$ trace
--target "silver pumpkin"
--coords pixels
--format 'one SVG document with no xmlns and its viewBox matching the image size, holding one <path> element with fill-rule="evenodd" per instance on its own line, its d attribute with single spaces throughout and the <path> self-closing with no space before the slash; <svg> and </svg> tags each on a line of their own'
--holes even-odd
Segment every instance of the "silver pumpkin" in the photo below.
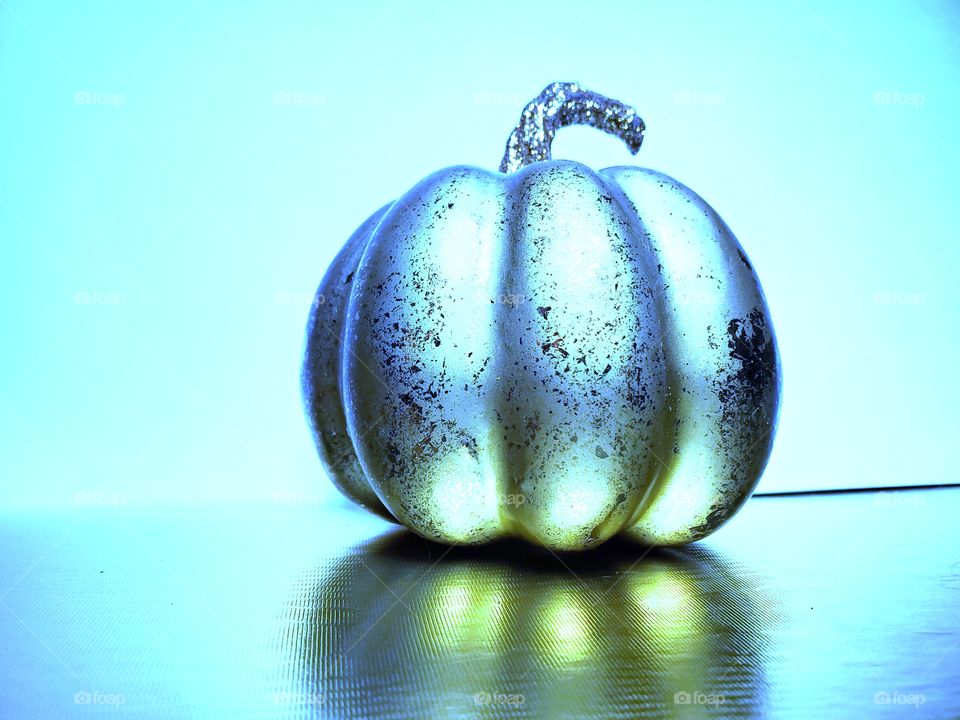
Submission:
<svg viewBox="0 0 960 720">
<path fill-rule="evenodd" d="M 529 104 L 509 141 L 500 172 L 456 166 L 432 174 L 399 199 L 374 213 L 351 237 L 324 276 L 310 315 L 302 383 L 305 402 L 323 464 L 339 489 L 356 502 L 431 539 L 446 543 L 479 543 L 514 535 L 551 549 L 583 550 L 620 533 L 649 545 L 677 545 L 703 538 L 731 517 L 748 498 L 759 479 L 771 450 L 780 397 L 779 358 L 768 308 L 756 274 L 738 241 L 717 213 L 693 191 L 663 173 L 636 167 L 613 167 L 598 172 L 576 162 L 550 160 L 550 144 L 557 128 L 579 122 L 621 136 L 636 153 L 645 127 L 633 109 L 568 83 L 555 83 Z"/>
</svg>

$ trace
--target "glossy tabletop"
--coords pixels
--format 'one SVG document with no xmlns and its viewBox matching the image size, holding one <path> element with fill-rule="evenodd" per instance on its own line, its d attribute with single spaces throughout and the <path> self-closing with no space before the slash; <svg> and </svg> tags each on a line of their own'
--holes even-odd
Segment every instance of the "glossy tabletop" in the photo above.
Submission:
<svg viewBox="0 0 960 720">
<path fill-rule="evenodd" d="M 447 717 L 599 718 L 672 717 L 868 717 L 960 718 L 960 551 L 956 527 L 960 489 L 753 499 L 733 521 L 706 540 L 682 550 L 650 550 L 615 541 L 589 554 L 560 555 L 509 542 L 475 550 L 434 545 L 341 503 L 320 506 L 292 497 L 262 508 L 148 510 L 98 502 L 64 511 L 9 512 L 0 518 L 0 717 L 442 718 Z"/>
</svg>

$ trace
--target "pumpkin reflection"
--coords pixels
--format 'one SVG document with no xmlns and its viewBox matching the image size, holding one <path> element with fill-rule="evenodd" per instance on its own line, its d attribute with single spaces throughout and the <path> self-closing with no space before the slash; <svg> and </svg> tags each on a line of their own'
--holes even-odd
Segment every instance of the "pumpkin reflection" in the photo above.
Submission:
<svg viewBox="0 0 960 720">
<path fill-rule="evenodd" d="M 304 618 L 307 626 L 294 643 L 298 662 L 303 665 L 305 693 L 324 699 L 315 710 L 327 717 L 750 717 L 761 710 L 763 653 L 757 636 L 762 620 L 747 589 L 758 581 L 737 580 L 729 566 L 704 548 L 654 550 L 638 561 L 638 548 L 615 540 L 592 554 L 560 557 L 510 541 L 482 548 L 445 548 L 398 530 L 352 550 L 327 569 L 310 595 Z"/>
</svg>

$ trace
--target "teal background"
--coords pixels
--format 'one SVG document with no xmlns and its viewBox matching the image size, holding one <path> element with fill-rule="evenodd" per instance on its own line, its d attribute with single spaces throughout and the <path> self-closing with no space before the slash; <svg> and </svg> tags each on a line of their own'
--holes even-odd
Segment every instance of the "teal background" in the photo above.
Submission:
<svg viewBox="0 0 960 720">
<path fill-rule="evenodd" d="M 562 131 L 554 154 L 598 167 L 636 162 L 673 175 L 703 195 L 732 227 L 759 272 L 774 317 L 784 369 L 784 396 L 779 432 L 761 491 L 951 482 L 949 451 L 959 425 L 956 206 L 960 176 L 960 10 L 949 2 L 646 3 L 381 3 L 109 2 L 48 3 L 0 0 L 0 304 L 4 316 L 0 364 L 0 506 L 271 501 L 320 505 L 337 496 L 322 474 L 300 408 L 298 376 L 305 321 L 313 291 L 340 245 L 363 218 L 437 168 L 462 163 L 496 167 L 523 104 L 553 80 L 572 80 L 636 106 L 648 124 L 647 140 L 635 160 L 618 141 L 581 127 Z"/>
</svg>

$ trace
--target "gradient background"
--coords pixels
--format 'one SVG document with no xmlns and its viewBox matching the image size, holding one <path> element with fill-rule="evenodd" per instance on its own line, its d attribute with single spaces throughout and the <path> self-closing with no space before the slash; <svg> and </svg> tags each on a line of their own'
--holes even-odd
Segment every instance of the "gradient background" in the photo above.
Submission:
<svg viewBox="0 0 960 720">
<path fill-rule="evenodd" d="M 960 10 L 949 2 L 852 2 L 744 3 L 364 3 L 338 8 L 315 2 L 262 4 L 204 1 L 50 3 L 0 0 L 0 301 L 4 317 L 0 373 L 0 507 L 40 505 L 237 502 L 324 503 L 339 496 L 323 476 L 300 407 L 298 377 L 305 322 L 313 292 L 336 251 L 362 219 L 436 168 L 463 163 L 495 168 L 524 103 L 553 80 L 571 80 L 636 106 L 648 124 L 647 142 L 635 160 L 617 140 L 580 127 L 560 132 L 553 154 L 598 166 L 637 163 L 671 174 L 708 199 L 734 230 L 758 271 L 773 314 L 785 372 L 780 428 L 761 491 L 951 482 L 947 455 L 959 424 L 956 266 L 960 257 L 955 218 L 960 182 Z"/>
</svg>

